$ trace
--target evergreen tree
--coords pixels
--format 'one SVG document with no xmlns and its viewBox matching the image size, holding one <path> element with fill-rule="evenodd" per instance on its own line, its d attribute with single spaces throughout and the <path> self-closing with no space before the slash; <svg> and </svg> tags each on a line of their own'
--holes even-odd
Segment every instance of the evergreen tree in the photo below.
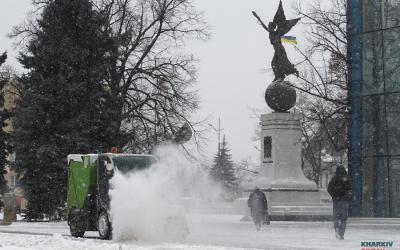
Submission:
<svg viewBox="0 0 400 250">
<path fill-rule="evenodd" d="M 193 85 L 196 81 L 196 59 L 184 49 L 187 39 L 207 39 L 209 35 L 209 30 L 202 13 L 196 10 L 192 0 L 125 0 L 121 1 L 109 0 L 91 0 L 99 11 L 107 16 L 108 24 L 104 29 L 111 33 L 114 43 L 113 47 L 108 54 L 110 58 L 106 81 L 111 96 L 107 102 L 109 108 L 108 112 L 112 114 L 113 144 L 127 151 L 139 153 L 150 152 L 159 142 L 171 140 L 184 123 L 188 123 L 192 130 L 195 138 L 201 138 L 201 130 L 194 129 L 197 123 L 191 118 L 191 114 L 199 108 L 197 92 L 193 90 Z M 23 42 L 42 30 L 35 20 L 28 18 L 27 23 L 33 24 L 17 26 L 10 35 Z M 35 0 L 34 4 L 38 13 L 55 0 Z"/>
<path fill-rule="evenodd" d="M 234 167 L 234 163 L 231 158 L 230 150 L 228 149 L 226 141 L 224 135 L 222 145 L 219 146 L 219 149 L 214 159 L 214 163 L 211 169 L 211 175 L 215 180 L 223 185 L 227 190 L 232 191 L 236 189 L 238 185 Z"/>
<path fill-rule="evenodd" d="M 4 87 L 8 81 L 7 77 L 3 77 L 0 71 L 0 194 L 2 194 L 8 190 L 7 183 L 3 175 L 7 173 L 5 167 L 9 163 L 7 159 L 9 154 L 11 153 L 11 145 L 9 141 L 10 134 L 4 130 L 7 125 L 7 121 L 11 116 L 11 112 L 5 109 L 5 91 Z M 4 63 L 7 57 L 7 53 L 3 53 L 0 57 L 0 67 Z"/>
<path fill-rule="evenodd" d="M 17 105 L 14 123 L 15 127 L 15 134 L 14 138 L 16 155 L 15 168 L 22 176 L 21 183 L 28 201 L 27 214 L 28 219 L 42 219 L 44 215 L 52 215 L 57 207 L 64 205 L 66 194 L 67 179 L 66 156 L 71 153 L 91 153 L 104 150 L 112 146 L 113 135 L 111 130 L 112 116 L 107 111 L 107 104 L 109 100 L 109 90 L 105 88 L 104 82 L 108 60 L 107 56 L 113 44 L 104 28 L 107 20 L 99 13 L 94 10 L 89 0 L 54 0 L 46 3 L 41 17 L 38 21 L 38 28 L 34 38 L 29 42 L 26 53 L 22 54 L 19 59 L 28 72 L 19 79 L 21 86 L 21 98 Z"/>
</svg>

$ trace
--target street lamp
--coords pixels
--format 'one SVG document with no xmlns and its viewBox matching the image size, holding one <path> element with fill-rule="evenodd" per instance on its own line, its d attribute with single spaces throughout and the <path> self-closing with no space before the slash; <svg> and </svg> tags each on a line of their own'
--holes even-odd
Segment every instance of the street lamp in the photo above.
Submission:
<svg viewBox="0 0 400 250">
<path fill-rule="evenodd" d="M 212 128 L 212 129 L 218 133 L 218 157 L 220 153 L 220 134 L 223 129 L 220 128 L 220 118 L 218 118 L 218 129 L 217 129 L 210 123 L 207 124 Z"/>
</svg>

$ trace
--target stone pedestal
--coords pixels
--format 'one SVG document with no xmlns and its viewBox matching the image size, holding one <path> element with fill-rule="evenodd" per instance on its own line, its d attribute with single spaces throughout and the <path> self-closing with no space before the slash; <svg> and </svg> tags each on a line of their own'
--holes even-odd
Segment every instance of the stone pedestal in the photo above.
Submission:
<svg viewBox="0 0 400 250">
<path fill-rule="evenodd" d="M 260 174 L 261 179 L 270 180 L 266 183 L 260 183 L 260 188 L 288 189 L 309 190 L 317 190 L 316 184 L 305 177 L 301 167 L 301 130 L 300 123 L 301 115 L 299 114 L 285 113 L 271 113 L 261 115 L 262 137 L 261 136 L 262 164 Z"/>
<path fill-rule="evenodd" d="M 245 187 L 246 191 L 241 199 L 235 200 L 235 207 L 236 211 L 241 211 L 244 215 L 248 214 L 247 202 L 248 196 L 254 186 L 258 186 L 261 190 L 265 192 L 268 200 L 269 212 L 273 220 L 325 220 L 331 218 L 332 210 L 331 204 L 323 203 L 320 202 L 320 194 L 316 184 L 305 177 L 301 167 L 301 128 L 300 124 L 301 114 L 283 113 L 271 113 L 261 115 L 261 123 L 262 127 L 261 136 L 261 168 L 256 179 Z"/>
</svg>

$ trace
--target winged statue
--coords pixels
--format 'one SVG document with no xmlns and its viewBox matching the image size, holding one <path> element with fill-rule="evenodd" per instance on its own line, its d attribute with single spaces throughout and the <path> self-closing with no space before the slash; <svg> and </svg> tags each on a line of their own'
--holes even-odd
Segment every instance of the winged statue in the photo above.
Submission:
<svg viewBox="0 0 400 250">
<path fill-rule="evenodd" d="M 258 21 L 261 26 L 269 33 L 269 39 L 274 49 L 274 55 L 271 64 L 275 77 L 274 81 L 281 80 L 283 81 L 285 77 L 289 75 L 294 74 L 298 76 L 299 73 L 293 64 L 289 60 L 287 56 L 286 52 L 281 40 L 281 37 L 288 33 L 298 22 L 301 19 L 299 18 L 287 20 L 282 5 L 282 1 L 280 1 L 278 9 L 276 13 L 272 22 L 269 22 L 268 26 L 263 22 L 256 12 L 252 12 Z"/>
</svg>

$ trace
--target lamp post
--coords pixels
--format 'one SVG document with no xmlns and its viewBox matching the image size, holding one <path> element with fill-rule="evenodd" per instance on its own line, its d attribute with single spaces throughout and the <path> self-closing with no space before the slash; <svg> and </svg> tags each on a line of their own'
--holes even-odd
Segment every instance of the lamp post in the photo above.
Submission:
<svg viewBox="0 0 400 250">
<path fill-rule="evenodd" d="M 218 129 L 217 129 L 210 123 L 207 124 L 212 128 L 212 129 L 218 133 L 218 149 L 217 154 L 219 157 L 220 153 L 220 134 L 223 129 L 221 129 L 220 124 L 220 118 L 218 118 Z"/>
</svg>

